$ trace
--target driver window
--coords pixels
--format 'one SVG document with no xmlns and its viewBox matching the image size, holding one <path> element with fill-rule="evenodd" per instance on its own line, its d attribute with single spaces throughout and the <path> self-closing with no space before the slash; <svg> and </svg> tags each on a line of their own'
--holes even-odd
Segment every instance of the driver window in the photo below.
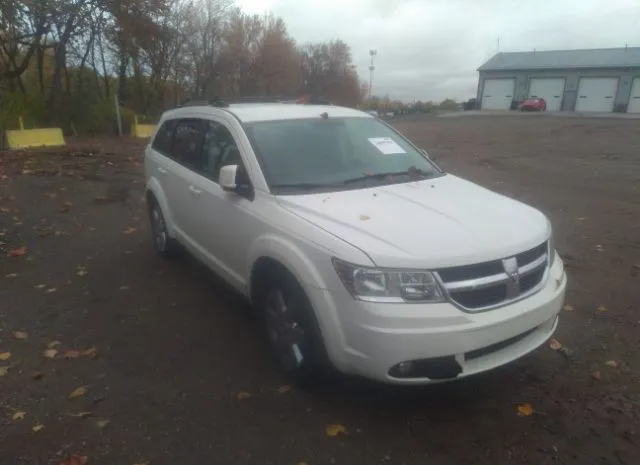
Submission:
<svg viewBox="0 0 640 465">
<path fill-rule="evenodd" d="M 240 165 L 242 164 L 240 152 L 231 134 L 227 128 L 221 124 L 214 121 L 208 120 L 205 124 L 205 131 L 202 149 L 202 171 L 204 175 L 218 183 L 220 169 L 226 165 L 235 164 Z"/>
</svg>

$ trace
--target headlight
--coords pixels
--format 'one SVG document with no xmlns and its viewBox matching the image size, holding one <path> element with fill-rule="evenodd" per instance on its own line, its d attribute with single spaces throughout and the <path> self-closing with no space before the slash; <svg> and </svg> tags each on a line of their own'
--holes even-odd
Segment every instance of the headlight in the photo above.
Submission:
<svg viewBox="0 0 640 465">
<path fill-rule="evenodd" d="M 433 274 L 427 271 L 405 270 L 390 270 L 358 266 L 333 258 L 333 265 L 339 277 L 347 289 L 355 298 L 366 301 L 381 302 L 440 302 L 444 300 L 443 294 Z"/>
</svg>

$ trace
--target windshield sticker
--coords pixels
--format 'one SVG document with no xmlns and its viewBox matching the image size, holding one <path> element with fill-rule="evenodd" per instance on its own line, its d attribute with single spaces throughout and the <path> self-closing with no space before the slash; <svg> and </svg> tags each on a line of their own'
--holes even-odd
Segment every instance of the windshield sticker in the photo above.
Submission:
<svg viewBox="0 0 640 465">
<path fill-rule="evenodd" d="M 386 155 L 400 154 L 404 154 L 407 152 L 405 150 L 389 137 L 379 137 L 377 138 L 368 138 L 368 141 L 372 144 L 382 153 Z"/>
</svg>

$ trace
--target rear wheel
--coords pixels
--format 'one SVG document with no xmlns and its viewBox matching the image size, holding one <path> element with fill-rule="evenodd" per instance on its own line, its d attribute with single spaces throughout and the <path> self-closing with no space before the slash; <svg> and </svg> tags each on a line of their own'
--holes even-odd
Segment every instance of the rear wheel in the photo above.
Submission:
<svg viewBox="0 0 640 465">
<path fill-rule="evenodd" d="M 169 236 L 165 220 L 158 202 L 152 197 L 149 201 L 149 211 L 154 248 L 158 254 L 164 258 L 172 258 L 176 256 L 178 251 L 178 244 L 174 239 Z"/>
<path fill-rule="evenodd" d="M 315 382 L 321 381 L 327 374 L 329 365 L 318 324 L 309 301 L 299 283 L 286 271 L 277 269 L 272 273 L 265 273 L 260 284 L 256 302 L 262 319 L 264 331 L 273 357 L 282 372 L 293 382 L 304 387 L 308 387 Z"/>
</svg>

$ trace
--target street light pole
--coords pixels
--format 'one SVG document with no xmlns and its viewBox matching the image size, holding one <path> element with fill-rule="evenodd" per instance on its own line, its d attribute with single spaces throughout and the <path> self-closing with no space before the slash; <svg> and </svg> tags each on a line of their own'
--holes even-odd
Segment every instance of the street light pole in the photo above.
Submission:
<svg viewBox="0 0 640 465">
<path fill-rule="evenodd" d="M 370 56 L 370 64 L 369 68 L 370 74 L 369 81 L 368 94 L 368 98 L 370 99 L 372 95 L 372 91 L 373 73 L 375 69 L 374 62 L 374 58 L 377 54 L 377 50 L 373 49 L 372 48 L 369 52 Z"/>
</svg>

